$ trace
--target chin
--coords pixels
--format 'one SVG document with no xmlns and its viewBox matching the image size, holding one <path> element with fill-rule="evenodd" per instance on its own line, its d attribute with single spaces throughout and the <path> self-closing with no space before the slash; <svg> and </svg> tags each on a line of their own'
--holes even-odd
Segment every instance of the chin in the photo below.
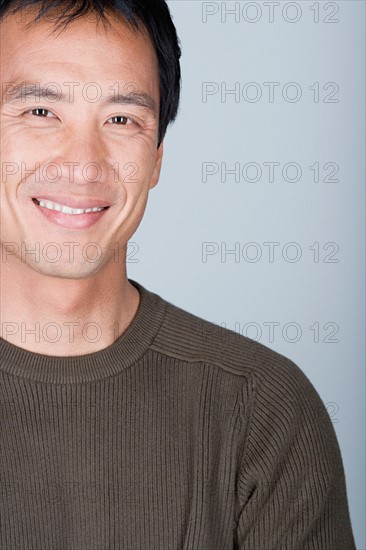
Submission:
<svg viewBox="0 0 366 550">
<path fill-rule="evenodd" d="M 52 264 L 44 262 L 34 263 L 29 263 L 29 267 L 41 274 L 50 277 L 74 280 L 80 280 L 92 277 L 102 268 L 102 265 L 94 263 L 95 264 L 87 263 L 83 261 L 79 263 L 75 261 L 72 263 L 64 263 Z"/>
</svg>

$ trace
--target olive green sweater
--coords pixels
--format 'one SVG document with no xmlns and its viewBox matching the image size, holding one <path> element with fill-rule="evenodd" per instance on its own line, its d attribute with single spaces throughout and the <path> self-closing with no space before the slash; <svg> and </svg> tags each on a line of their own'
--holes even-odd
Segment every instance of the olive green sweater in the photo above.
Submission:
<svg viewBox="0 0 366 550">
<path fill-rule="evenodd" d="M 7 550 L 292 550 L 298 549 L 351 550 L 355 548 L 348 507 L 343 466 L 334 428 L 319 395 L 302 371 L 290 360 L 257 342 L 204 320 L 173 305 L 130 279 L 140 293 L 140 304 L 132 323 L 112 345 L 98 352 L 74 357 L 49 356 L 33 353 L 0 339 L 0 549 Z"/>
</svg>

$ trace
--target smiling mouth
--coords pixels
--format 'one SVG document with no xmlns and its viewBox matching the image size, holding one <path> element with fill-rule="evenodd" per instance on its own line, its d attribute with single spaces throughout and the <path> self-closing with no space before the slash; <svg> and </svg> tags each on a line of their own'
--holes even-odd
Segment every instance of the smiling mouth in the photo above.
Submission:
<svg viewBox="0 0 366 550">
<path fill-rule="evenodd" d="M 95 207 L 83 209 L 79 209 L 73 208 L 52 201 L 34 198 L 31 200 L 37 205 L 41 207 L 46 209 L 60 212 L 65 214 L 74 215 L 78 215 L 90 213 L 100 212 L 105 210 L 109 208 L 109 206 L 103 207 Z"/>
</svg>

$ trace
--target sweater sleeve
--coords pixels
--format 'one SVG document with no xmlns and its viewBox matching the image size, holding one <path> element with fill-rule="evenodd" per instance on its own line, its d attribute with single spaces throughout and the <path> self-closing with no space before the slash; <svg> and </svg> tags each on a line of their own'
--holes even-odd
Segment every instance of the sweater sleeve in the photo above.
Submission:
<svg viewBox="0 0 366 550">
<path fill-rule="evenodd" d="M 235 550 L 354 550 L 355 546 L 349 513 L 343 464 L 338 443 L 332 422 L 320 397 L 304 373 L 290 360 L 281 356 L 283 360 L 276 362 L 270 370 L 252 373 L 249 402 L 243 403 L 245 414 L 242 425 L 245 432 L 242 455 L 237 483 L 237 519 L 235 531 Z"/>
</svg>

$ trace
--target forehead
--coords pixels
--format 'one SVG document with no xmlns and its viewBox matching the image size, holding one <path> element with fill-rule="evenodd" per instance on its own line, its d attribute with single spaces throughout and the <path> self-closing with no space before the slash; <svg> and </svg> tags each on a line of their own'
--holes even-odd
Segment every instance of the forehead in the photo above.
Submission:
<svg viewBox="0 0 366 550">
<path fill-rule="evenodd" d="M 55 31 L 55 22 L 46 17 L 35 24 L 28 25 L 33 20 L 35 13 L 30 11 L 24 15 L 24 11 L 7 17 L 0 23 L 0 39 L 1 43 L 0 72 L 2 82 L 19 80 L 19 73 L 26 74 L 27 79 L 34 77 L 45 78 L 53 78 L 58 82 L 66 78 L 81 82 L 109 82 L 114 81 L 133 82 L 151 94 L 158 94 L 158 65 L 155 49 L 145 28 L 137 30 L 130 27 L 121 16 L 108 15 L 108 23 L 106 27 L 91 14 L 74 20 L 64 28 Z"/>
</svg>

